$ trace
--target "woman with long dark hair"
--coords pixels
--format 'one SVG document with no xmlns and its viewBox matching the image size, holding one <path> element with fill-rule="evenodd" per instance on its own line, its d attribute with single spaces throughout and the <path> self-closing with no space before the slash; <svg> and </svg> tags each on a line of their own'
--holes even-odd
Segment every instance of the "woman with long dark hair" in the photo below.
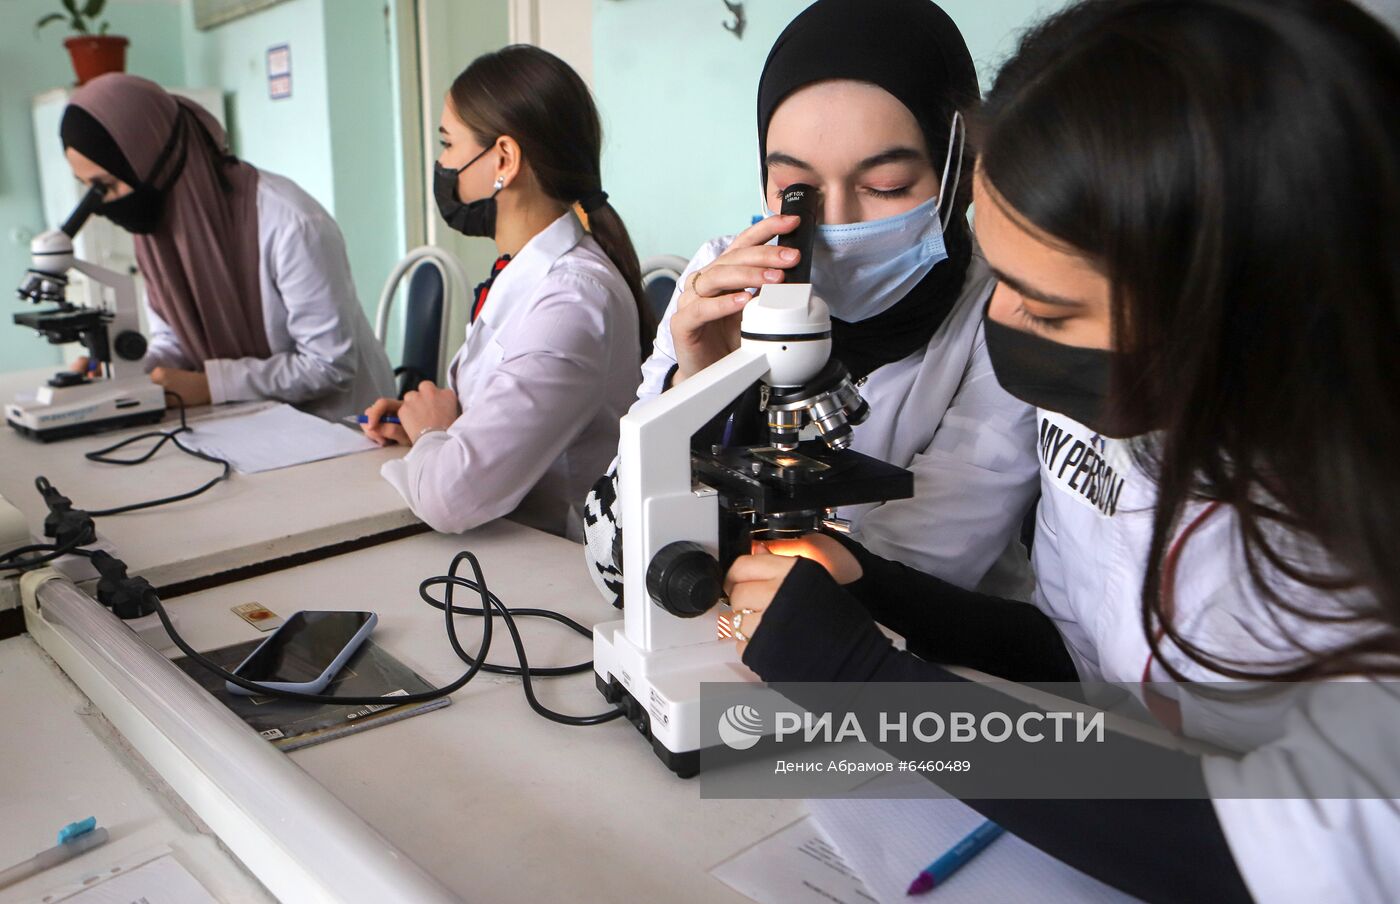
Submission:
<svg viewBox="0 0 1400 904">
<path fill-rule="evenodd" d="M 975 192 L 979 240 L 1000 282 L 986 313 L 987 344 L 1001 385 L 1037 408 L 1042 493 L 1033 553 L 1038 577 L 1034 605 L 969 594 L 849 544 L 818 538 L 832 574 L 808 560 L 761 554 L 739 560 L 728 577 L 732 604 L 744 614 L 745 662 L 766 680 L 952 680 L 943 667 L 894 649 L 874 623 L 898 629 L 925 658 L 1021 680 L 1112 681 L 1132 685 L 1143 707 L 1175 731 L 1244 748 L 1243 758 L 1202 757 L 1199 773 L 1211 799 L 1143 801 L 975 801 L 981 811 L 1056 856 L 1148 901 L 1400 900 L 1400 808 L 1392 795 L 1400 721 L 1393 712 L 1368 712 L 1367 745 L 1349 747 L 1333 713 L 1307 703 L 1254 741 L 1183 694 L 1196 682 L 1395 678 L 1400 672 L 1400 480 L 1400 118 L 1400 42 L 1365 12 L 1337 0 L 1096 0 L 1068 9 L 1032 32 L 998 77 L 981 116 Z M 1309 794 L 1309 783 L 1322 773 L 1351 777 L 1352 797 Z"/>
<path fill-rule="evenodd" d="M 640 283 L 640 267 L 627 232 L 600 185 L 601 126 L 596 108 L 583 80 L 564 61 L 534 46 L 516 45 L 479 57 L 456 78 L 444 103 L 439 130 L 442 148 L 434 174 L 434 195 L 445 222 L 463 234 L 495 240 L 499 256 L 487 279 L 477 288 L 464 343 L 450 365 L 447 388 L 426 381 L 401 400 L 381 399 L 368 409 L 365 432 L 375 440 L 412 445 L 406 458 L 385 465 L 383 472 L 421 518 L 438 531 L 456 533 L 512 512 L 523 522 L 561 535 L 582 536 L 577 510 L 590 484 L 615 451 L 619 422 L 640 380 L 639 361 L 651 342 L 651 323 Z"/>
</svg>

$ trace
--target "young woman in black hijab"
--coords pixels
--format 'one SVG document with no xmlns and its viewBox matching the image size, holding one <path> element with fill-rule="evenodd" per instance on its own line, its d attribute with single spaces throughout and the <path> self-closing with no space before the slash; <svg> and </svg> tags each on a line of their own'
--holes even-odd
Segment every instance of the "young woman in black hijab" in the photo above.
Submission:
<svg viewBox="0 0 1400 904">
<path fill-rule="evenodd" d="M 931 0 L 818 0 L 790 23 L 771 49 L 758 88 L 759 175 L 766 208 L 777 208 L 784 187 L 801 181 L 820 189 L 824 210 L 811 263 L 813 285 L 833 316 L 833 353 L 851 370 L 871 408 L 871 418 L 855 430 L 854 449 L 914 471 L 915 498 L 842 512 L 868 547 L 963 587 L 985 584 L 1015 593 L 1024 577 L 1025 554 L 1018 548 L 1008 552 L 1035 491 L 1034 435 L 1030 409 L 999 388 L 985 352 L 979 315 L 994 284 L 966 225 L 972 157 L 964 154 L 962 115 L 980 96 L 969 49 L 952 20 Z M 797 225 L 792 218 L 770 216 L 740 233 L 706 242 L 685 269 L 644 368 L 639 401 L 653 397 L 737 348 L 740 313 L 755 288 L 780 281 L 796 259 L 769 242 Z M 611 474 L 596 486 L 585 511 L 591 571 L 605 595 L 616 600 L 621 591 L 614 485 Z"/>
</svg>

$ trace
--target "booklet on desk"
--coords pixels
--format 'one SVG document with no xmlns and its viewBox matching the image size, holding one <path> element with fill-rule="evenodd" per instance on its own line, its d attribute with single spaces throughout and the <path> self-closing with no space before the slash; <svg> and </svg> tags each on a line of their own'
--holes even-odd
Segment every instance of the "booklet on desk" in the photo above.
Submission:
<svg viewBox="0 0 1400 904">
<path fill-rule="evenodd" d="M 224 680 L 198 664 L 183 657 L 174 662 L 209 692 L 280 749 L 289 751 L 313 745 L 347 734 L 390 723 L 448 705 L 451 697 L 443 697 L 420 704 L 396 705 L 389 703 L 364 706 L 307 703 L 270 697 L 233 695 L 227 691 Z M 398 696 L 432 690 L 432 686 L 370 639 L 366 640 L 323 692 L 347 696 Z M 206 657 L 229 671 L 242 662 L 262 640 L 257 639 L 205 653 Z"/>
<path fill-rule="evenodd" d="M 231 413 L 226 416 L 207 416 L 192 422 L 190 432 L 181 437 L 182 442 L 206 454 L 229 461 L 233 468 L 243 474 L 257 473 L 372 450 L 379 448 L 358 430 L 311 415 L 286 404 L 276 405 Z"/>
</svg>

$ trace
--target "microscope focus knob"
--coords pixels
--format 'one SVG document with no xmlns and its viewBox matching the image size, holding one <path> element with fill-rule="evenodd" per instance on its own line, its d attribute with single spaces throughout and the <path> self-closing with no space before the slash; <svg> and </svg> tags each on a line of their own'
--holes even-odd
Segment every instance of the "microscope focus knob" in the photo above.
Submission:
<svg viewBox="0 0 1400 904">
<path fill-rule="evenodd" d="M 722 597 L 723 580 L 718 561 L 700 545 L 692 541 L 676 541 L 665 546 L 653 557 L 647 571 L 646 581 L 648 591 L 654 601 L 669 613 L 682 618 L 692 618 L 708 612 Z"/>
<path fill-rule="evenodd" d="M 116 336 L 113 345 L 113 349 L 118 357 L 124 360 L 134 361 L 139 360 L 145 355 L 147 348 L 147 340 L 141 333 L 127 330 L 122 332 Z"/>
</svg>

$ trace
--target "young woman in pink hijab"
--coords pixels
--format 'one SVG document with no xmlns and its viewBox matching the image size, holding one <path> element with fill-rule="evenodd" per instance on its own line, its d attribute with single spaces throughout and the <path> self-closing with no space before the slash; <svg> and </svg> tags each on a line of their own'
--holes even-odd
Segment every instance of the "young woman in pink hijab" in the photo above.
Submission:
<svg viewBox="0 0 1400 904">
<path fill-rule="evenodd" d="M 364 315 L 353 285 L 343 237 L 336 223 L 316 201 L 290 180 L 255 168 L 229 153 L 226 133 L 205 110 L 145 79 L 112 73 L 93 80 L 74 93 L 60 126 L 69 165 L 80 182 L 106 186 L 106 202 L 96 211 L 133 235 L 137 264 L 145 281 L 151 337 L 145 365 L 153 380 L 179 395 L 187 405 L 275 398 L 331 419 L 356 413 L 381 396 L 394 394 L 391 368 Z"/>
</svg>

